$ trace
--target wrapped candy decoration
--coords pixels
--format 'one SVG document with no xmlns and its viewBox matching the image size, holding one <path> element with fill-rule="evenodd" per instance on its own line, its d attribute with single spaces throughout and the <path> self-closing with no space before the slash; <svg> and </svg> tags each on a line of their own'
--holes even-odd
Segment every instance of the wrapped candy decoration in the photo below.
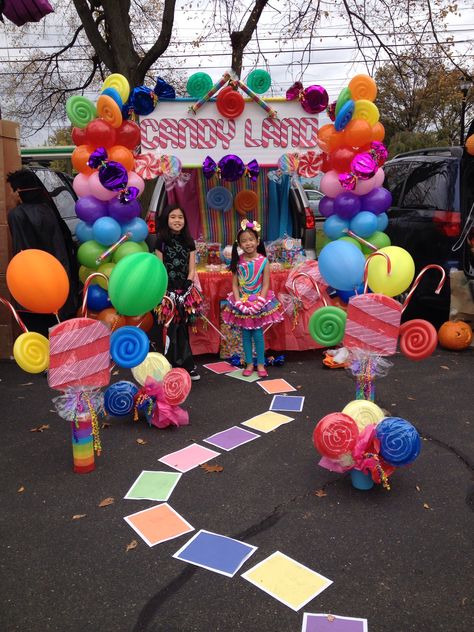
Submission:
<svg viewBox="0 0 474 632">
<path fill-rule="evenodd" d="M 358 180 L 368 180 L 376 174 L 378 167 L 377 163 L 372 156 L 367 152 L 358 154 L 354 157 L 351 163 L 351 172 L 342 173 L 338 175 L 339 182 L 343 188 L 349 191 L 354 189 Z"/>
<path fill-rule="evenodd" d="M 302 82 L 296 82 L 286 91 L 286 99 L 291 101 L 294 100 L 299 100 L 303 109 L 310 114 L 315 114 L 323 112 L 328 105 L 329 99 L 327 91 L 321 85 L 312 85 L 305 89 L 303 87 Z"/>
<path fill-rule="evenodd" d="M 203 163 L 203 174 L 208 180 L 216 173 L 224 180 L 232 182 L 237 180 L 244 175 L 249 176 L 252 181 L 256 181 L 260 170 L 258 163 L 255 159 L 251 160 L 246 166 L 242 160 L 237 155 L 229 154 L 220 159 L 217 164 L 210 156 L 206 157 Z"/>
</svg>

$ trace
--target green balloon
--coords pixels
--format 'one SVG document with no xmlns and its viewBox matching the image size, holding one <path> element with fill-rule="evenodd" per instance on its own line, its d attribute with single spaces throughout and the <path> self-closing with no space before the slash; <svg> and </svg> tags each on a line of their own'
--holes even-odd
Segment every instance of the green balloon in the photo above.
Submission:
<svg viewBox="0 0 474 632">
<path fill-rule="evenodd" d="M 99 264 L 95 263 L 97 259 L 107 248 L 94 240 L 90 240 L 83 243 L 78 249 L 77 256 L 79 263 L 84 266 L 96 270 Z M 111 257 L 110 255 L 100 263 L 105 263 L 110 261 Z"/>
<path fill-rule="evenodd" d="M 123 259 L 123 258 L 128 256 L 132 254 L 142 253 L 144 251 L 140 243 L 129 241 L 120 245 L 114 253 L 113 256 L 113 262 L 117 263 Z"/>
<path fill-rule="evenodd" d="M 108 290 L 110 299 L 117 312 L 126 316 L 137 316 L 150 311 L 160 303 L 165 293 L 168 282 L 168 277 L 164 263 L 153 254 L 149 253 L 139 252 L 126 257 L 118 262 L 110 276 Z"/>
<path fill-rule="evenodd" d="M 391 241 L 388 235 L 381 231 L 376 231 L 365 240 L 377 247 L 378 250 L 386 247 L 391 245 Z M 362 244 L 362 251 L 364 255 L 368 255 L 373 253 L 374 251 L 370 248 Z"/>
<path fill-rule="evenodd" d="M 146 241 L 141 241 L 143 242 L 137 242 L 140 247 L 142 248 L 143 252 L 149 253 L 150 251 L 150 250 Z"/>
<path fill-rule="evenodd" d="M 90 275 L 96 271 L 95 269 L 89 268 L 85 266 L 81 265 L 79 269 L 79 277 L 80 281 L 84 284 L 87 279 Z"/>
<path fill-rule="evenodd" d="M 346 88 L 343 88 L 339 94 L 336 104 L 336 105 L 335 111 L 336 117 L 340 110 L 346 102 L 352 99 L 352 95 L 349 88 L 345 87 Z"/>
<path fill-rule="evenodd" d="M 363 251 L 363 249 L 362 245 L 359 241 L 352 237 L 348 236 L 343 236 L 345 237 L 341 237 L 340 240 L 343 240 L 353 244 L 354 245 L 360 250 Z"/>
</svg>

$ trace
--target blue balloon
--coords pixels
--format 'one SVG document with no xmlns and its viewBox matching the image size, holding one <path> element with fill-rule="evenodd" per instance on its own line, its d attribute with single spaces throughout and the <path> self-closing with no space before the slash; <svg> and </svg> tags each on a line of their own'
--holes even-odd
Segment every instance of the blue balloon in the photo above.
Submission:
<svg viewBox="0 0 474 632">
<path fill-rule="evenodd" d="M 364 283 L 362 283 L 356 288 L 354 288 L 350 290 L 336 290 L 336 293 L 338 297 L 346 303 L 348 303 L 350 298 L 355 295 L 359 295 L 364 293 Z M 368 289 L 368 292 L 370 292 L 370 289 Z"/>
<path fill-rule="evenodd" d="M 79 221 L 76 227 L 75 231 L 77 239 L 82 243 L 89 241 L 94 239 L 92 225 L 89 224 L 83 221 Z"/>
<path fill-rule="evenodd" d="M 380 422 L 376 429 L 376 435 L 380 442 L 380 454 L 387 463 L 393 466 L 407 465 L 415 460 L 419 454 L 421 447 L 420 437 L 415 427 L 409 422 L 401 418 L 395 417 L 387 417 Z"/>
<path fill-rule="evenodd" d="M 334 124 L 336 131 L 340 131 L 345 128 L 347 124 L 351 121 L 355 108 L 355 102 L 351 99 L 344 104 L 339 111 Z"/>
<path fill-rule="evenodd" d="M 149 233 L 147 223 L 141 218 L 136 217 L 124 224 L 122 224 L 122 235 L 128 232 L 132 233 L 131 240 L 135 242 L 141 242 L 145 240 Z"/>
<path fill-rule="evenodd" d="M 365 238 L 369 236 L 374 233 L 377 229 L 377 217 L 375 214 L 368 211 L 362 211 L 353 217 L 350 223 L 350 230 L 361 237 Z"/>
<path fill-rule="evenodd" d="M 324 220 L 323 229 L 324 233 L 331 239 L 335 240 L 345 235 L 345 230 L 349 228 L 349 222 L 343 219 L 337 215 L 332 215 Z"/>
<path fill-rule="evenodd" d="M 95 221 L 92 228 L 93 232 L 93 238 L 102 245 L 109 246 L 115 243 L 121 237 L 121 226 L 116 220 L 110 217 L 101 217 Z"/>
<path fill-rule="evenodd" d="M 138 327 L 132 326 L 125 326 L 118 329 L 112 333 L 110 341 L 110 351 L 113 361 L 119 366 L 126 368 L 132 368 L 137 366 L 144 361 L 149 351 L 150 342 L 146 333 Z"/>
<path fill-rule="evenodd" d="M 111 303 L 108 296 L 108 292 L 97 284 L 93 284 L 89 286 L 87 294 L 87 308 L 92 311 L 99 312 L 106 308 L 111 307 Z"/>
<path fill-rule="evenodd" d="M 123 101 L 117 89 L 116 89 L 112 87 L 108 87 L 103 90 L 102 90 L 101 94 L 106 95 L 110 97 L 116 102 L 118 106 L 122 109 L 123 105 Z"/>
<path fill-rule="evenodd" d="M 351 290 L 361 284 L 363 280 L 365 261 L 365 257 L 359 248 L 349 242 L 342 240 L 338 240 L 329 243 L 322 249 L 319 258 L 319 270 L 325 280 L 329 285 L 338 290 Z"/>
<path fill-rule="evenodd" d="M 134 402 L 134 398 L 139 389 L 133 382 L 123 380 L 110 385 L 104 393 L 104 408 L 108 415 L 119 417 L 128 415 L 133 410 Z"/>
<path fill-rule="evenodd" d="M 382 213 L 377 216 L 377 230 L 382 232 L 387 228 L 389 221 L 389 219 L 387 213 Z"/>
</svg>

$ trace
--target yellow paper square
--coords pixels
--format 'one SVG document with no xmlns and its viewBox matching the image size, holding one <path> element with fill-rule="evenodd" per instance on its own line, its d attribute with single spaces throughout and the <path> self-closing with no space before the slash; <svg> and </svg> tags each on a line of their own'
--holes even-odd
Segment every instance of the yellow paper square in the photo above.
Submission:
<svg viewBox="0 0 474 632">
<path fill-rule="evenodd" d="M 242 575 L 241 576 L 294 610 L 297 611 L 333 583 L 332 581 L 278 551 Z"/>
<path fill-rule="evenodd" d="M 285 415 L 271 411 L 267 411 L 248 420 L 242 423 L 242 425 L 267 433 L 277 428 L 283 424 L 293 421 L 295 419 Z"/>
</svg>

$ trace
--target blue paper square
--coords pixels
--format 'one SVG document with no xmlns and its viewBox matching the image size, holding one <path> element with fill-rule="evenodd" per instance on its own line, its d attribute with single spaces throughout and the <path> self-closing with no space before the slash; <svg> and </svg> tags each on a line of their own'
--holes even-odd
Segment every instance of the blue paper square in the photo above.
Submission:
<svg viewBox="0 0 474 632">
<path fill-rule="evenodd" d="M 172 557 L 199 566 L 230 577 L 234 576 L 244 563 L 255 551 L 257 547 L 245 543 L 222 535 L 203 530 L 200 530 L 179 550 Z"/>
<path fill-rule="evenodd" d="M 275 395 L 271 403 L 270 407 L 270 411 L 301 412 L 303 407 L 305 396 L 299 396 Z"/>
</svg>

